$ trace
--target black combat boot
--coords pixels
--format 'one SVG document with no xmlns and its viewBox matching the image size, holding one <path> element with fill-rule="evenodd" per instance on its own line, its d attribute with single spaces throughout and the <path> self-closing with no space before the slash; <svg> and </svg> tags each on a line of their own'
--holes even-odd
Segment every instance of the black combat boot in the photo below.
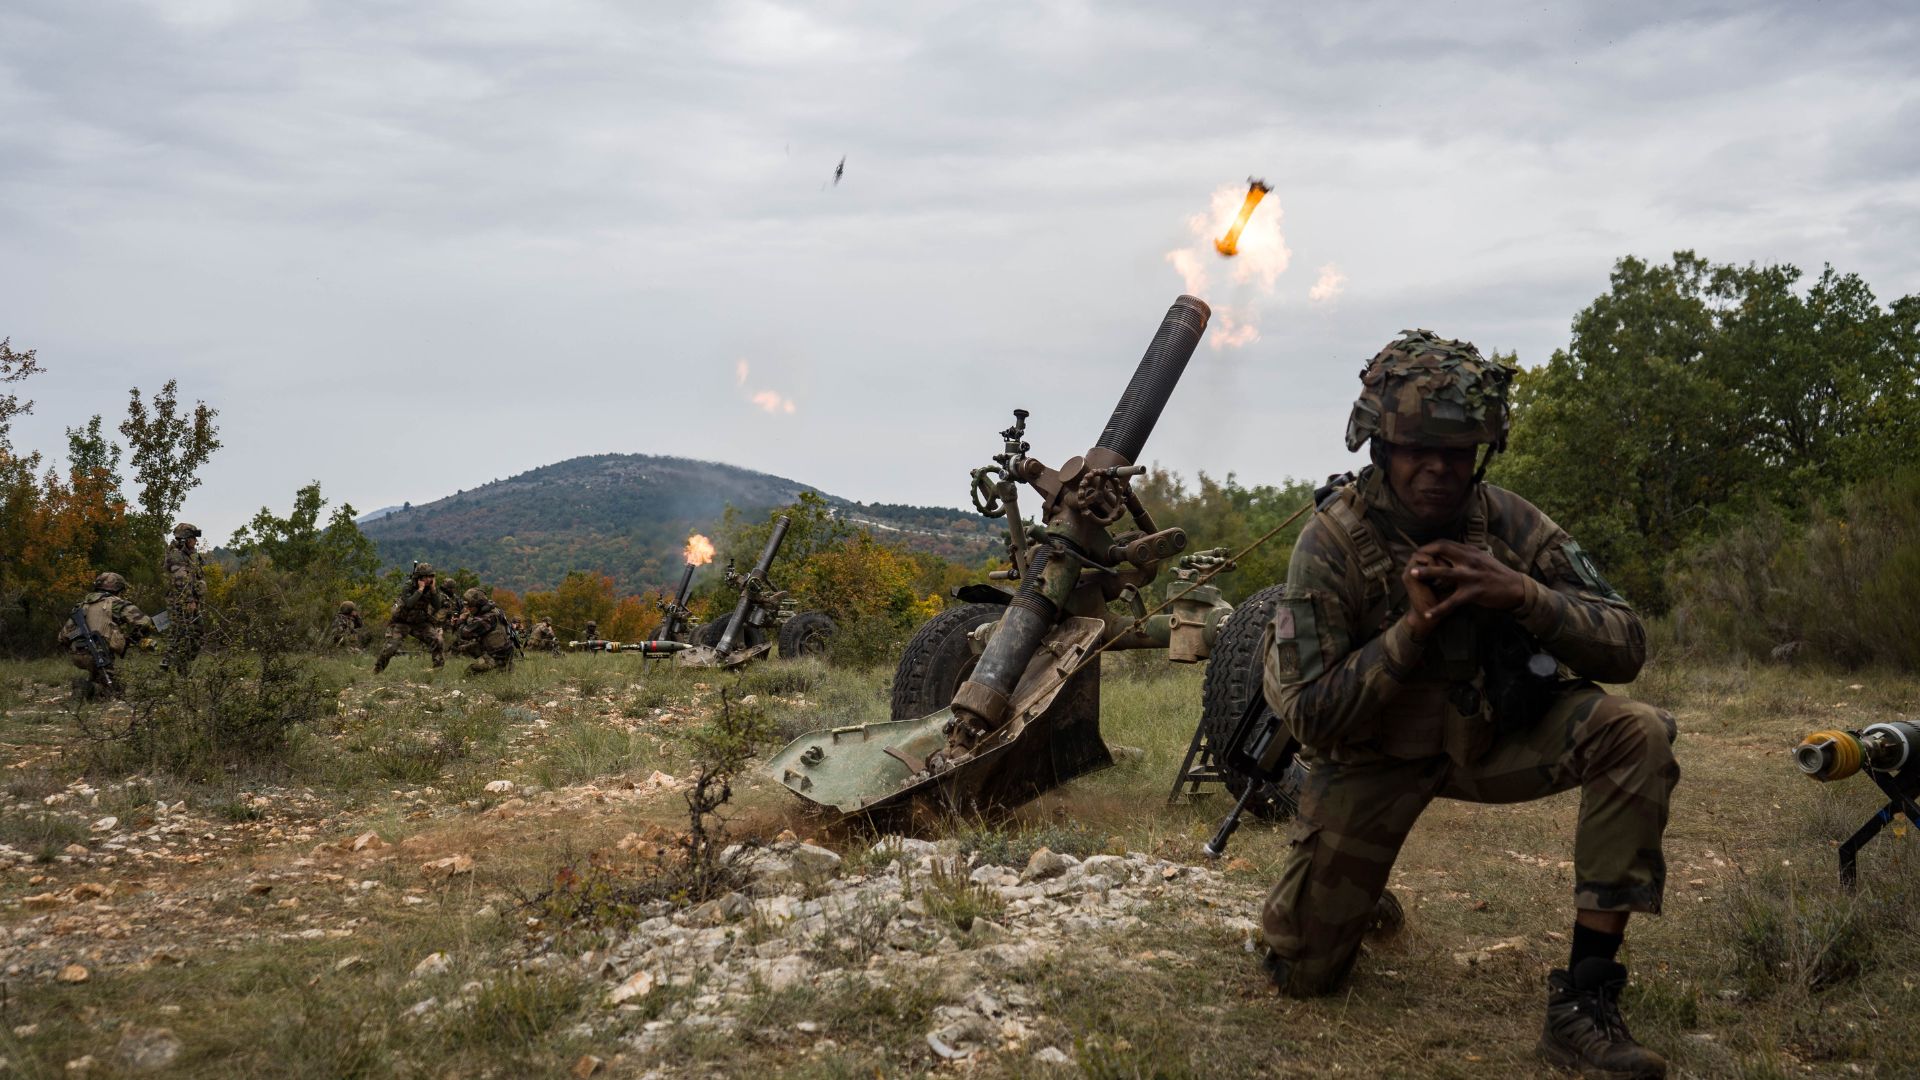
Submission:
<svg viewBox="0 0 1920 1080">
<path fill-rule="evenodd" d="M 1552 1064 L 1576 1071 L 1589 1080 L 1655 1080 L 1666 1076 L 1667 1062 L 1661 1055 L 1640 1045 L 1632 1037 L 1619 1010 L 1619 997 L 1626 983 L 1626 967 L 1605 958 L 1588 957 L 1570 971 L 1556 970 L 1549 974 L 1549 995 L 1544 1029 L 1537 1051 Z"/>
<path fill-rule="evenodd" d="M 1377 901 L 1366 927 L 1366 933 L 1371 936 L 1382 937 L 1394 937 L 1404 928 L 1406 921 L 1405 909 L 1391 889 L 1384 889 Z"/>
</svg>

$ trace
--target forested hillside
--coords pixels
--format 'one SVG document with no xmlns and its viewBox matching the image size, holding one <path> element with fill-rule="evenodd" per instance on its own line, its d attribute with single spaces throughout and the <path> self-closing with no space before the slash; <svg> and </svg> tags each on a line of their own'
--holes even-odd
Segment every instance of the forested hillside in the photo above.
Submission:
<svg viewBox="0 0 1920 1080">
<path fill-rule="evenodd" d="M 723 464 L 665 456 L 608 454 L 571 459 L 424 504 L 409 504 L 362 525 L 386 564 L 403 566 L 415 559 L 471 568 L 487 581 L 516 590 L 553 588 L 571 570 L 589 568 L 611 575 L 622 591 L 635 592 L 674 579 L 688 533 L 715 530 L 728 505 L 747 513 L 784 505 L 817 488 L 793 480 Z M 997 548 L 993 532 L 976 513 L 952 509 L 857 503 L 820 492 L 842 517 L 911 550 L 972 563 Z"/>
</svg>

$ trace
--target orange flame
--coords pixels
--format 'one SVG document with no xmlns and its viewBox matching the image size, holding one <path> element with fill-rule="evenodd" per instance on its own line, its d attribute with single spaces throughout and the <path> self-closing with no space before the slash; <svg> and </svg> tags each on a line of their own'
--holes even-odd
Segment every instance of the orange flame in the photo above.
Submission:
<svg viewBox="0 0 1920 1080">
<path fill-rule="evenodd" d="M 716 552 L 715 547 L 711 540 L 703 535 L 695 534 L 688 539 L 684 551 L 684 559 L 687 564 L 695 566 L 705 565 L 714 559 Z"/>
<path fill-rule="evenodd" d="M 1235 221 L 1224 236 L 1214 241 L 1215 249 L 1223 256 L 1230 257 L 1237 254 L 1240 236 L 1255 209 L 1262 199 L 1271 189 L 1265 181 L 1250 177 L 1249 186 L 1242 206 Z"/>
</svg>

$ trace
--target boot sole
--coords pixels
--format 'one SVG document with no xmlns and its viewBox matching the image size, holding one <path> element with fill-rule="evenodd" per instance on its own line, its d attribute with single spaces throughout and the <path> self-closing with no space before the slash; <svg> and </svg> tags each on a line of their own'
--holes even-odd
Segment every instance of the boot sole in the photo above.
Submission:
<svg viewBox="0 0 1920 1080">
<path fill-rule="evenodd" d="M 1577 1073 L 1587 1080 L 1662 1080 L 1667 1074 L 1667 1069 L 1612 1069 L 1591 1065 L 1582 1065 L 1572 1053 L 1542 1037 L 1536 1047 L 1537 1054 L 1551 1065 Z"/>
</svg>

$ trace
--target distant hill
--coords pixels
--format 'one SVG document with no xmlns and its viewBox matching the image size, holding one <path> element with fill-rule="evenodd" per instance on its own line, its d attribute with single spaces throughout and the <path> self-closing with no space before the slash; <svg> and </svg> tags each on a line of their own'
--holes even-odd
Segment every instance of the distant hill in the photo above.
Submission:
<svg viewBox="0 0 1920 1080">
<path fill-rule="evenodd" d="M 608 454 L 569 459 L 431 502 L 384 509 L 360 520 L 388 565 L 404 566 L 416 559 L 475 570 L 484 580 L 519 591 L 552 588 L 570 571 L 583 568 L 611 574 L 621 590 L 631 592 L 674 582 L 685 538 L 693 531 L 713 533 L 728 505 L 756 514 L 792 502 L 803 490 L 819 493 L 844 517 L 869 529 L 880 539 L 914 550 L 970 562 L 999 549 L 996 523 L 970 511 L 891 504 L 863 504 L 828 494 L 799 482 L 725 464 L 662 456 Z"/>
</svg>

